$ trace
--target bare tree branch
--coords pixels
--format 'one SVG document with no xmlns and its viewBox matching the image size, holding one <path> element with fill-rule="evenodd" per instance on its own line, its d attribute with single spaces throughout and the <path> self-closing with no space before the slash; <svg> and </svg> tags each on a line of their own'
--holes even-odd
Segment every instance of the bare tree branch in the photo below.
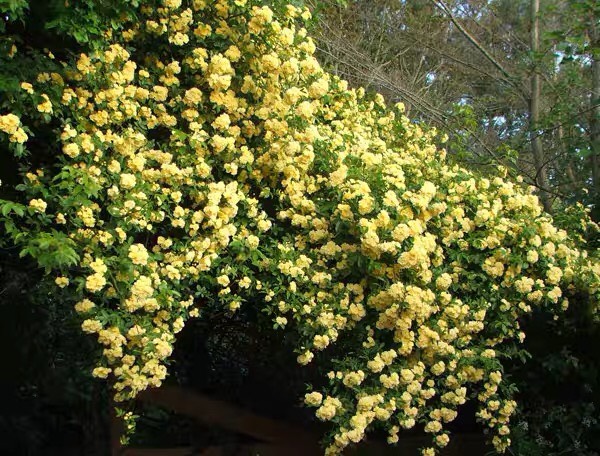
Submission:
<svg viewBox="0 0 600 456">
<path fill-rule="evenodd" d="M 518 85 L 514 83 L 514 78 L 478 41 L 464 28 L 456 18 L 449 7 L 441 0 L 431 0 L 435 6 L 439 8 L 442 12 L 448 16 L 448 17 L 457 28 L 467 39 L 473 45 L 503 74 L 509 83 L 518 89 L 521 90 Z"/>
</svg>

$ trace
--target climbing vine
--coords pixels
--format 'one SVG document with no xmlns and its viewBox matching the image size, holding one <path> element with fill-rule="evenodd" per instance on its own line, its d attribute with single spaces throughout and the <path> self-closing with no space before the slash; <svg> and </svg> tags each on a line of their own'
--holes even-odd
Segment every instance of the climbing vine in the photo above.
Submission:
<svg viewBox="0 0 600 456">
<path fill-rule="evenodd" d="M 147 388 L 162 385 L 176 336 L 189 320 L 210 312 L 237 312 L 242 306 L 258 306 L 271 317 L 273 328 L 295 331 L 299 336 L 298 363 L 304 366 L 343 337 L 353 348 L 332 366 L 325 389 L 306 393 L 305 401 L 320 420 L 332 422 L 325 454 L 337 454 L 377 425 L 387 430 L 389 443 L 397 443 L 399 431 L 422 424 L 433 442 L 422 454 L 431 455 L 450 441 L 446 426 L 469 398 L 479 402 L 478 418 L 494 431 L 493 443 L 500 452 L 510 444 L 509 419 L 516 406 L 503 379 L 502 359 L 524 338 L 518 319 L 536 307 L 548 307 L 558 313 L 568 305 L 567 294 L 576 289 L 598 294 L 600 263 L 578 247 L 582 241 L 555 227 L 529 188 L 505 178 L 504 169 L 488 179 L 446 161 L 441 135 L 404 117 L 402 104 L 387 108 L 382 97 L 349 88 L 346 82 L 325 72 L 314 57 L 315 45 L 302 26 L 310 11 L 290 5 L 272 9 L 255 0 L 144 1 L 135 20 L 116 32 L 106 31 L 106 47 L 64 63 L 63 69 L 20 84 L 32 110 L 29 117 L 54 128 L 58 158 L 53 164 L 24 172 L 26 203 L 0 201 L 4 228 L 25 255 L 31 255 L 68 294 L 82 319 L 82 330 L 96 337 L 103 350 L 92 375 L 111 380 L 116 401 L 128 401 Z M 33 130 L 11 112 L 0 116 L 2 140 L 21 155 Z"/>
</svg>

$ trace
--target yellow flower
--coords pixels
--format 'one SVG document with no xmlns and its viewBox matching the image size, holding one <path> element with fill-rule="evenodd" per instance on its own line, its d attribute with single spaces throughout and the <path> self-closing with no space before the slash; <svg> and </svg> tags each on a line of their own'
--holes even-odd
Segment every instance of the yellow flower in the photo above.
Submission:
<svg viewBox="0 0 600 456">
<path fill-rule="evenodd" d="M 95 305 L 93 302 L 86 298 L 78 302 L 75 306 L 75 310 L 79 313 L 86 313 L 90 311 L 91 309 L 95 307 Z"/>
<path fill-rule="evenodd" d="M 128 173 L 122 173 L 120 177 L 120 186 L 125 189 L 130 189 L 136 186 L 136 179 L 135 175 Z"/>
<path fill-rule="evenodd" d="M 311 103 L 307 101 L 302 101 L 296 108 L 296 113 L 301 117 L 308 119 L 312 117 L 314 113 L 314 109 L 312 104 Z"/>
<path fill-rule="evenodd" d="M 532 263 L 536 263 L 537 262 L 539 257 L 538 252 L 534 250 L 531 250 L 527 252 L 527 256 L 526 257 L 528 262 Z"/>
<path fill-rule="evenodd" d="M 112 372 L 112 368 L 102 367 L 97 367 L 92 371 L 92 375 L 97 378 L 101 378 L 103 379 L 107 378 L 110 373 Z"/>
<path fill-rule="evenodd" d="M 40 199 L 31 199 L 28 206 L 38 212 L 44 213 L 47 207 L 47 203 L 44 201 Z"/>
<path fill-rule="evenodd" d="M 75 143 L 71 143 L 64 146 L 63 147 L 63 152 L 68 156 L 72 158 L 74 158 L 78 156 L 80 152 L 79 146 Z"/>
<path fill-rule="evenodd" d="M 313 346 L 318 350 L 322 350 L 328 346 L 330 342 L 330 339 L 328 335 L 315 335 L 314 338 L 313 342 Z"/>
<path fill-rule="evenodd" d="M 562 277 L 563 274 L 561 269 L 554 266 L 548 269 L 546 282 L 552 285 L 557 285 L 560 281 Z"/>
<path fill-rule="evenodd" d="M 120 163 L 116 160 L 111 160 L 107 167 L 108 171 L 112 173 L 118 173 L 121 171 L 121 167 Z"/>
<path fill-rule="evenodd" d="M 61 288 L 64 288 L 69 285 L 69 279 L 66 277 L 57 277 L 55 280 L 56 285 Z"/>
<path fill-rule="evenodd" d="M 85 285 L 86 289 L 93 293 L 100 291 L 106 284 L 106 280 L 103 274 L 96 273 L 89 275 L 86 279 Z"/>
<path fill-rule="evenodd" d="M 0 117 L 0 131 L 4 132 L 10 135 L 12 135 L 16 133 L 20 124 L 20 118 L 13 114 L 7 114 Z"/>
<path fill-rule="evenodd" d="M 324 78 L 321 78 L 311 84 L 308 91 L 309 95 L 314 99 L 318 99 L 324 96 L 328 92 L 329 88 L 329 84 L 328 80 Z"/>
<path fill-rule="evenodd" d="M 323 421 L 327 421 L 332 419 L 336 414 L 337 410 L 341 408 L 341 403 L 339 399 L 327 396 L 323 402 L 321 406 L 316 412 L 316 416 Z"/>
<path fill-rule="evenodd" d="M 188 43 L 189 41 L 189 37 L 186 33 L 176 32 L 175 34 L 169 37 L 169 42 L 177 46 L 183 46 L 183 45 Z"/>
<path fill-rule="evenodd" d="M 450 286 L 452 283 L 452 278 L 448 273 L 444 273 L 437 278 L 435 283 L 438 290 L 447 290 Z"/>
<path fill-rule="evenodd" d="M 149 255 L 144 245 L 140 244 L 132 244 L 129 249 L 128 257 L 130 258 L 133 264 L 142 265 L 146 265 L 148 260 Z"/>
<path fill-rule="evenodd" d="M 310 393 L 306 393 L 304 401 L 307 405 L 315 407 L 321 405 L 323 398 L 322 394 L 318 392 L 314 392 Z"/>
<path fill-rule="evenodd" d="M 156 101 L 162 102 L 161 101 L 166 101 L 168 94 L 168 90 L 166 87 L 162 86 L 154 86 L 150 95 L 150 97 Z"/>
<path fill-rule="evenodd" d="M 297 362 L 301 365 L 306 365 L 310 363 L 314 357 L 314 355 L 310 350 L 309 352 L 308 350 L 298 356 L 297 358 Z"/>
<path fill-rule="evenodd" d="M 439 432 L 442 428 L 441 422 L 433 420 L 435 421 L 430 421 L 425 425 L 424 430 L 426 432 L 431 433 L 435 433 Z"/>
<path fill-rule="evenodd" d="M 266 220 L 262 219 L 264 220 L 259 220 L 257 224 L 259 230 L 263 232 L 264 232 L 268 231 L 271 227 L 272 225 L 270 221 Z"/>
<path fill-rule="evenodd" d="M 28 137 L 24 130 L 20 128 L 18 128 L 16 132 L 9 137 L 10 142 L 21 144 L 25 143 L 28 139 Z"/>
<path fill-rule="evenodd" d="M 445 370 L 445 364 L 443 361 L 439 361 L 431 367 L 431 371 L 434 375 L 438 376 L 442 374 Z"/>
<path fill-rule="evenodd" d="M 163 0 L 163 3 L 166 8 L 173 9 L 178 9 L 181 5 L 182 1 L 180 0 Z"/>
<path fill-rule="evenodd" d="M 26 82 L 22 82 L 20 86 L 20 87 L 28 93 L 31 94 L 35 93 L 34 92 L 32 84 Z"/>
<path fill-rule="evenodd" d="M 376 373 L 380 372 L 384 369 L 385 365 L 385 364 L 379 355 L 377 355 L 374 359 L 370 360 L 367 364 L 367 366 L 372 372 Z"/>
<path fill-rule="evenodd" d="M 222 275 L 218 277 L 217 278 L 217 283 L 222 286 L 225 287 L 229 285 L 230 284 L 230 280 L 228 276 L 226 275 Z"/>
<path fill-rule="evenodd" d="M 94 319 L 88 319 L 83 322 L 81 326 L 83 331 L 87 333 L 95 333 L 99 332 L 102 328 L 102 324 L 98 321 Z"/>
<path fill-rule="evenodd" d="M 190 89 L 188 89 L 185 93 L 184 98 L 184 102 L 189 105 L 191 106 L 199 104 L 202 100 L 203 96 L 201 91 L 198 88 L 194 87 Z"/>
<path fill-rule="evenodd" d="M 224 56 L 228 59 L 233 62 L 237 62 L 241 57 L 241 53 L 238 47 L 234 45 L 231 45 L 224 54 Z"/>
<path fill-rule="evenodd" d="M 224 113 L 220 115 L 213 121 L 212 125 L 213 127 L 214 128 L 218 130 L 225 131 L 230 127 L 230 118 L 228 114 Z"/>
<path fill-rule="evenodd" d="M 251 235 L 246 238 L 246 242 L 247 246 L 251 249 L 256 249 L 258 246 L 260 241 L 258 237 L 254 235 Z"/>
<path fill-rule="evenodd" d="M 53 111 L 52 104 L 49 98 L 46 94 L 42 94 L 41 96 L 43 100 L 42 102 L 37 105 L 37 110 L 41 113 L 46 113 L 51 114 Z"/>
<path fill-rule="evenodd" d="M 96 223 L 96 222 L 93 211 L 90 207 L 84 207 L 86 206 L 79 208 L 77 212 L 77 216 L 81 219 L 84 225 L 88 227 L 94 227 Z"/>
</svg>

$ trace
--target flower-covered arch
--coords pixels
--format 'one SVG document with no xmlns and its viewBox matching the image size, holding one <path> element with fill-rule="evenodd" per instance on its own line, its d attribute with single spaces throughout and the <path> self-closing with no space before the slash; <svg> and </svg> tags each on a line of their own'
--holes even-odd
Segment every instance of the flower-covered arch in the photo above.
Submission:
<svg viewBox="0 0 600 456">
<path fill-rule="evenodd" d="M 106 48 L 80 57 L 61 74 L 41 74 L 37 81 L 23 82 L 42 120 L 57 122 L 62 155 L 57 166 L 26 173 L 29 207 L 11 206 L 16 221 L 9 231 L 26 252 L 57 273 L 56 285 L 70 291 L 85 332 L 95 335 L 104 349 L 93 375 L 111 379 L 117 400 L 126 400 L 164 381 L 175 337 L 189 319 L 215 310 L 234 312 L 246 305 L 258 305 L 271 316 L 274 328 L 290 328 L 299 334 L 298 361 L 303 366 L 344 336 L 354 347 L 328 374 L 329 388 L 307 393 L 305 400 L 319 419 L 333 423 L 326 454 L 337 454 L 377 425 L 387 429 L 389 443 L 397 442 L 400 430 L 422 423 L 435 444 L 422 453 L 428 456 L 450 441 L 446 427 L 469 397 L 480 401 L 479 418 L 495 431 L 494 444 L 501 451 L 509 444 L 509 419 L 516 405 L 503 391 L 501 355 L 507 341 L 524 339 L 517 320 L 535 306 L 566 307 L 568 290 L 576 288 L 598 293 L 598 260 L 588 259 L 566 232 L 555 228 L 530 190 L 503 177 L 484 178 L 445 160 L 445 151 L 435 146 L 438 134 L 408 121 L 400 104 L 389 110 L 381 96 L 370 96 L 323 70 L 314 56 L 315 45 L 302 25 L 309 12 L 290 5 L 275 11 L 252 0 L 168 0 L 139 7 L 139 21 L 114 36 L 108 32 Z M 27 135 L 18 116 L 0 116 L 0 128 L 14 144 L 26 143 Z M 61 258 L 46 258 L 60 250 Z"/>
</svg>

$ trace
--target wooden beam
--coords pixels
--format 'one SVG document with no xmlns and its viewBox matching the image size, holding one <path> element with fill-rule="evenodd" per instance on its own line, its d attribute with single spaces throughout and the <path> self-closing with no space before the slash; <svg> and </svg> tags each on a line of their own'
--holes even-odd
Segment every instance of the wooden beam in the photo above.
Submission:
<svg viewBox="0 0 600 456">
<path fill-rule="evenodd" d="M 139 395 L 139 400 L 164 407 L 178 413 L 195 419 L 210 426 L 216 426 L 248 436 L 264 442 L 282 444 L 286 447 L 297 447 L 301 449 L 308 455 L 319 449 L 318 437 L 300 428 L 252 413 L 225 402 L 213 399 L 198 393 L 178 387 L 164 386 L 160 388 L 148 390 Z"/>
<path fill-rule="evenodd" d="M 230 446 L 226 445 L 216 445 L 201 449 L 195 449 L 192 447 L 170 448 L 130 448 L 123 450 L 122 456 L 222 456 L 235 454 L 236 455 L 284 456 L 322 456 L 323 450 L 316 451 L 311 453 L 307 453 L 306 448 L 299 448 L 292 443 L 288 445 L 278 444 L 257 443 L 251 444 L 239 445 L 235 447 L 235 451 L 233 454 Z"/>
<path fill-rule="evenodd" d="M 181 447 L 179 448 L 127 448 L 122 451 L 121 456 L 194 456 L 205 455 L 205 453 L 199 453 L 192 447 Z M 207 453 L 207 456 L 220 456 L 222 453 Z"/>
</svg>

